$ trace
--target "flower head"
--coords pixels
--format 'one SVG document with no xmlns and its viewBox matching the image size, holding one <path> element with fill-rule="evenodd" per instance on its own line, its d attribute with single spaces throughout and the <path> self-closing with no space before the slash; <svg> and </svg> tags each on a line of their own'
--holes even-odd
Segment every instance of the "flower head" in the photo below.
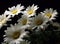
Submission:
<svg viewBox="0 0 60 44">
<path fill-rule="evenodd" d="M 44 12 L 45 17 L 46 17 L 50 20 L 55 19 L 54 16 L 55 18 L 57 14 L 58 14 L 56 10 L 53 10 L 51 7 L 50 9 L 46 9 Z"/>
<path fill-rule="evenodd" d="M 45 16 L 44 18 L 44 15 L 40 14 L 37 15 L 39 16 L 34 16 L 36 17 L 32 18 L 31 26 L 41 28 L 39 27 L 43 28 L 43 24 L 44 26 L 48 20 Z"/>
<path fill-rule="evenodd" d="M 10 20 L 10 18 L 9 20 L 10 16 L 6 17 L 4 13 L 3 15 L 0 15 L 0 29 L 3 25 L 7 25 L 5 23 Z"/>
<path fill-rule="evenodd" d="M 35 15 L 36 10 L 40 7 L 37 7 L 37 5 L 34 6 L 34 4 L 30 7 L 31 6 L 27 7 L 27 9 L 22 13 L 28 16 L 29 17 Z"/>
<path fill-rule="evenodd" d="M 18 25 L 13 26 L 12 24 L 10 28 L 7 28 L 7 30 L 5 30 L 5 35 L 6 37 L 4 39 L 5 42 L 12 44 L 20 44 L 20 41 L 24 40 L 22 38 L 28 33 L 24 31 L 26 30 Z"/>
<path fill-rule="evenodd" d="M 26 26 L 24 27 L 29 26 L 30 21 L 29 20 L 31 19 L 26 16 L 28 15 L 22 15 L 22 17 L 18 20 L 18 24 L 21 26 Z"/>
<path fill-rule="evenodd" d="M 14 16 L 19 14 L 20 12 L 21 14 L 21 10 L 24 9 L 24 6 L 21 6 L 21 4 L 18 4 L 16 7 L 14 6 L 10 8 L 9 9 L 8 7 L 9 11 L 6 10 L 6 12 L 8 15 L 12 15 L 13 18 Z"/>
</svg>

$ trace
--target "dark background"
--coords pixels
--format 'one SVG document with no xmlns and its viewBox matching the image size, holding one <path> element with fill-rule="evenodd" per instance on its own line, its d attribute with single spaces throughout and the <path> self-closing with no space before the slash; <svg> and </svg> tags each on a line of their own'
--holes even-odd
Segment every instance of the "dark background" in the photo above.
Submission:
<svg viewBox="0 0 60 44">
<path fill-rule="evenodd" d="M 56 9 L 58 11 L 58 15 L 57 15 L 58 16 L 57 19 L 55 21 L 60 22 L 60 19 L 59 19 L 60 16 L 59 14 L 60 14 L 60 1 L 59 0 L 0 0 L 0 16 L 2 14 L 5 12 L 5 10 L 8 10 L 9 7 L 16 6 L 16 5 L 21 3 L 21 5 L 24 5 L 26 7 L 33 4 L 38 5 L 40 7 L 37 11 L 38 13 L 44 11 L 46 8 L 53 8 L 53 9 Z M 7 28 L 3 26 L 0 31 L 0 42 L 2 42 L 3 41 L 3 37 L 2 37 L 4 33 L 4 31 Z M 16 22 L 13 20 L 12 23 Z M 10 23 L 8 22 L 8 23 Z M 13 21 L 14 21 L 14 22 Z"/>
</svg>

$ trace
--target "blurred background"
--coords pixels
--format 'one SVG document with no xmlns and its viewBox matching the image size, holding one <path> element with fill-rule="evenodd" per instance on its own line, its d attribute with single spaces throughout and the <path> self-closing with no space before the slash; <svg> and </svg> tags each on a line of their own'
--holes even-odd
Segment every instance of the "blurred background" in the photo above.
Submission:
<svg viewBox="0 0 60 44">
<path fill-rule="evenodd" d="M 38 5 L 38 7 L 41 7 L 37 11 L 38 14 L 39 12 L 43 12 L 44 10 L 48 8 L 49 9 L 50 8 L 56 9 L 58 11 L 58 15 L 57 15 L 58 17 L 56 17 L 56 20 L 53 21 L 58 22 L 60 23 L 60 1 L 59 0 L 0 0 L 0 16 L 2 14 L 5 12 L 5 10 L 8 10 L 9 7 L 16 6 L 16 5 L 21 3 L 21 5 L 23 5 L 23 6 L 28 7 L 29 5 L 35 4 L 35 5 Z M 0 42 L 2 42 L 3 40 L 4 31 L 6 29 L 6 27 L 4 27 L 4 26 L 1 28 L 1 30 L 0 30 Z M 58 39 L 56 38 L 55 39 L 52 39 L 52 41 L 53 43 L 52 44 L 54 44 L 55 42 L 58 43 L 58 41 L 60 40 L 60 38 Z M 15 23 L 16 21 L 15 20 L 17 20 L 17 18 L 13 18 L 14 20 L 11 21 L 11 23 Z M 10 22 L 7 22 L 7 23 L 10 23 Z M 13 21 L 14 21 L 14 22 Z M 59 34 L 60 35 L 60 34 Z M 54 38 L 54 37 L 53 37 Z M 56 40 L 55 39 L 56 39 Z M 55 40 L 55 41 L 54 41 Z M 57 42 L 56 41 L 57 41 Z"/>
</svg>

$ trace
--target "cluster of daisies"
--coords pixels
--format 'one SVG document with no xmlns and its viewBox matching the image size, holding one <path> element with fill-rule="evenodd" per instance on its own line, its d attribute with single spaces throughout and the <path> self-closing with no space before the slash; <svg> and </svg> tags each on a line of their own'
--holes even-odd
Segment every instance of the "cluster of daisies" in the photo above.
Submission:
<svg viewBox="0 0 60 44">
<path fill-rule="evenodd" d="M 17 14 L 22 13 L 23 14 L 20 19 L 17 20 L 18 24 L 12 25 L 10 26 L 12 27 L 7 27 L 7 30 L 5 30 L 4 41 L 2 44 L 21 44 L 21 41 L 25 41 L 22 39 L 24 36 L 29 36 L 26 34 L 30 32 L 26 31 L 24 30 L 27 29 L 33 31 L 36 26 L 38 30 L 39 29 L 40 31 L 41 27 L 43 29 L 45 25 L 46 27 L 46 24 L 47 22 L 53 20 L 51 19 L 55 19 L 56 15 L 58 14 L 57 11 L 52 9 L 53 8 L 47 9 L 44 11 L 37 14 L 36 15 L 36 11 L 39 7 L 38 6 L 33 4 L 32 6 L 28 6 L 25 11 L 25 7 L 23 6 L 21 6 L 21 4 L 16 5 L 18 6 L 14 6 L 10 8 L 7 8 L 10 10 L 6 10 L 3 15 L 0 15 L 0 28 L 5 25 L 6 25 L 7 20 L 8 21 L 12 21 L 11 20 L 10 18 L 16 16 L 14 15 L 19 15 Z M 28 44 L 27 42 L 26 44 Z M 8 16 L 7 17 L 7 15 L 8 15 Z"/>
</svg>

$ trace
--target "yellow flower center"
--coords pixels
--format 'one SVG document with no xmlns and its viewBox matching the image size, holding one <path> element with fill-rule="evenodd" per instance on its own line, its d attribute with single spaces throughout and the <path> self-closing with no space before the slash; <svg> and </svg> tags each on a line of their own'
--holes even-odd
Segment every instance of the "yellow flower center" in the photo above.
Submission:
<svg viewBox="0 0 60 44">
<path fill-rule="evenodd" d="M 20 32 L 16 31 L 18 32 L 14 32 L 12 36 L 14 38 L 12 39 L 16 39 L 19 38 L 20 34 Z"/>
<path fill-rule="evenodd" d="M 48 18 L 51 18 L 52 14 L 50 13 L 46 13 L 46 16 L 48 16 Z"/>
<path fill-rule="evenodd" d="M 18 11 L 17 10 L 13 10 L 12 13 L 12 14 L 16 14 Z"/>
<path fill-rule="evenodd" d="M 27 21 L 27 19 L 23 19 L 22 22 L 23 25 L 26 25 Z"/>
<path fill-rule="evenodd" d="M 27 12 L 30 16 L 33 12 L 33 10 L 30 10 Z"/>
<path fill-rule="evenodd" d="M 35 21 L 35 23 L 37 26 L 42 24 L 44 22 L 42 20 L 38 19 Z"/>
</svg>

